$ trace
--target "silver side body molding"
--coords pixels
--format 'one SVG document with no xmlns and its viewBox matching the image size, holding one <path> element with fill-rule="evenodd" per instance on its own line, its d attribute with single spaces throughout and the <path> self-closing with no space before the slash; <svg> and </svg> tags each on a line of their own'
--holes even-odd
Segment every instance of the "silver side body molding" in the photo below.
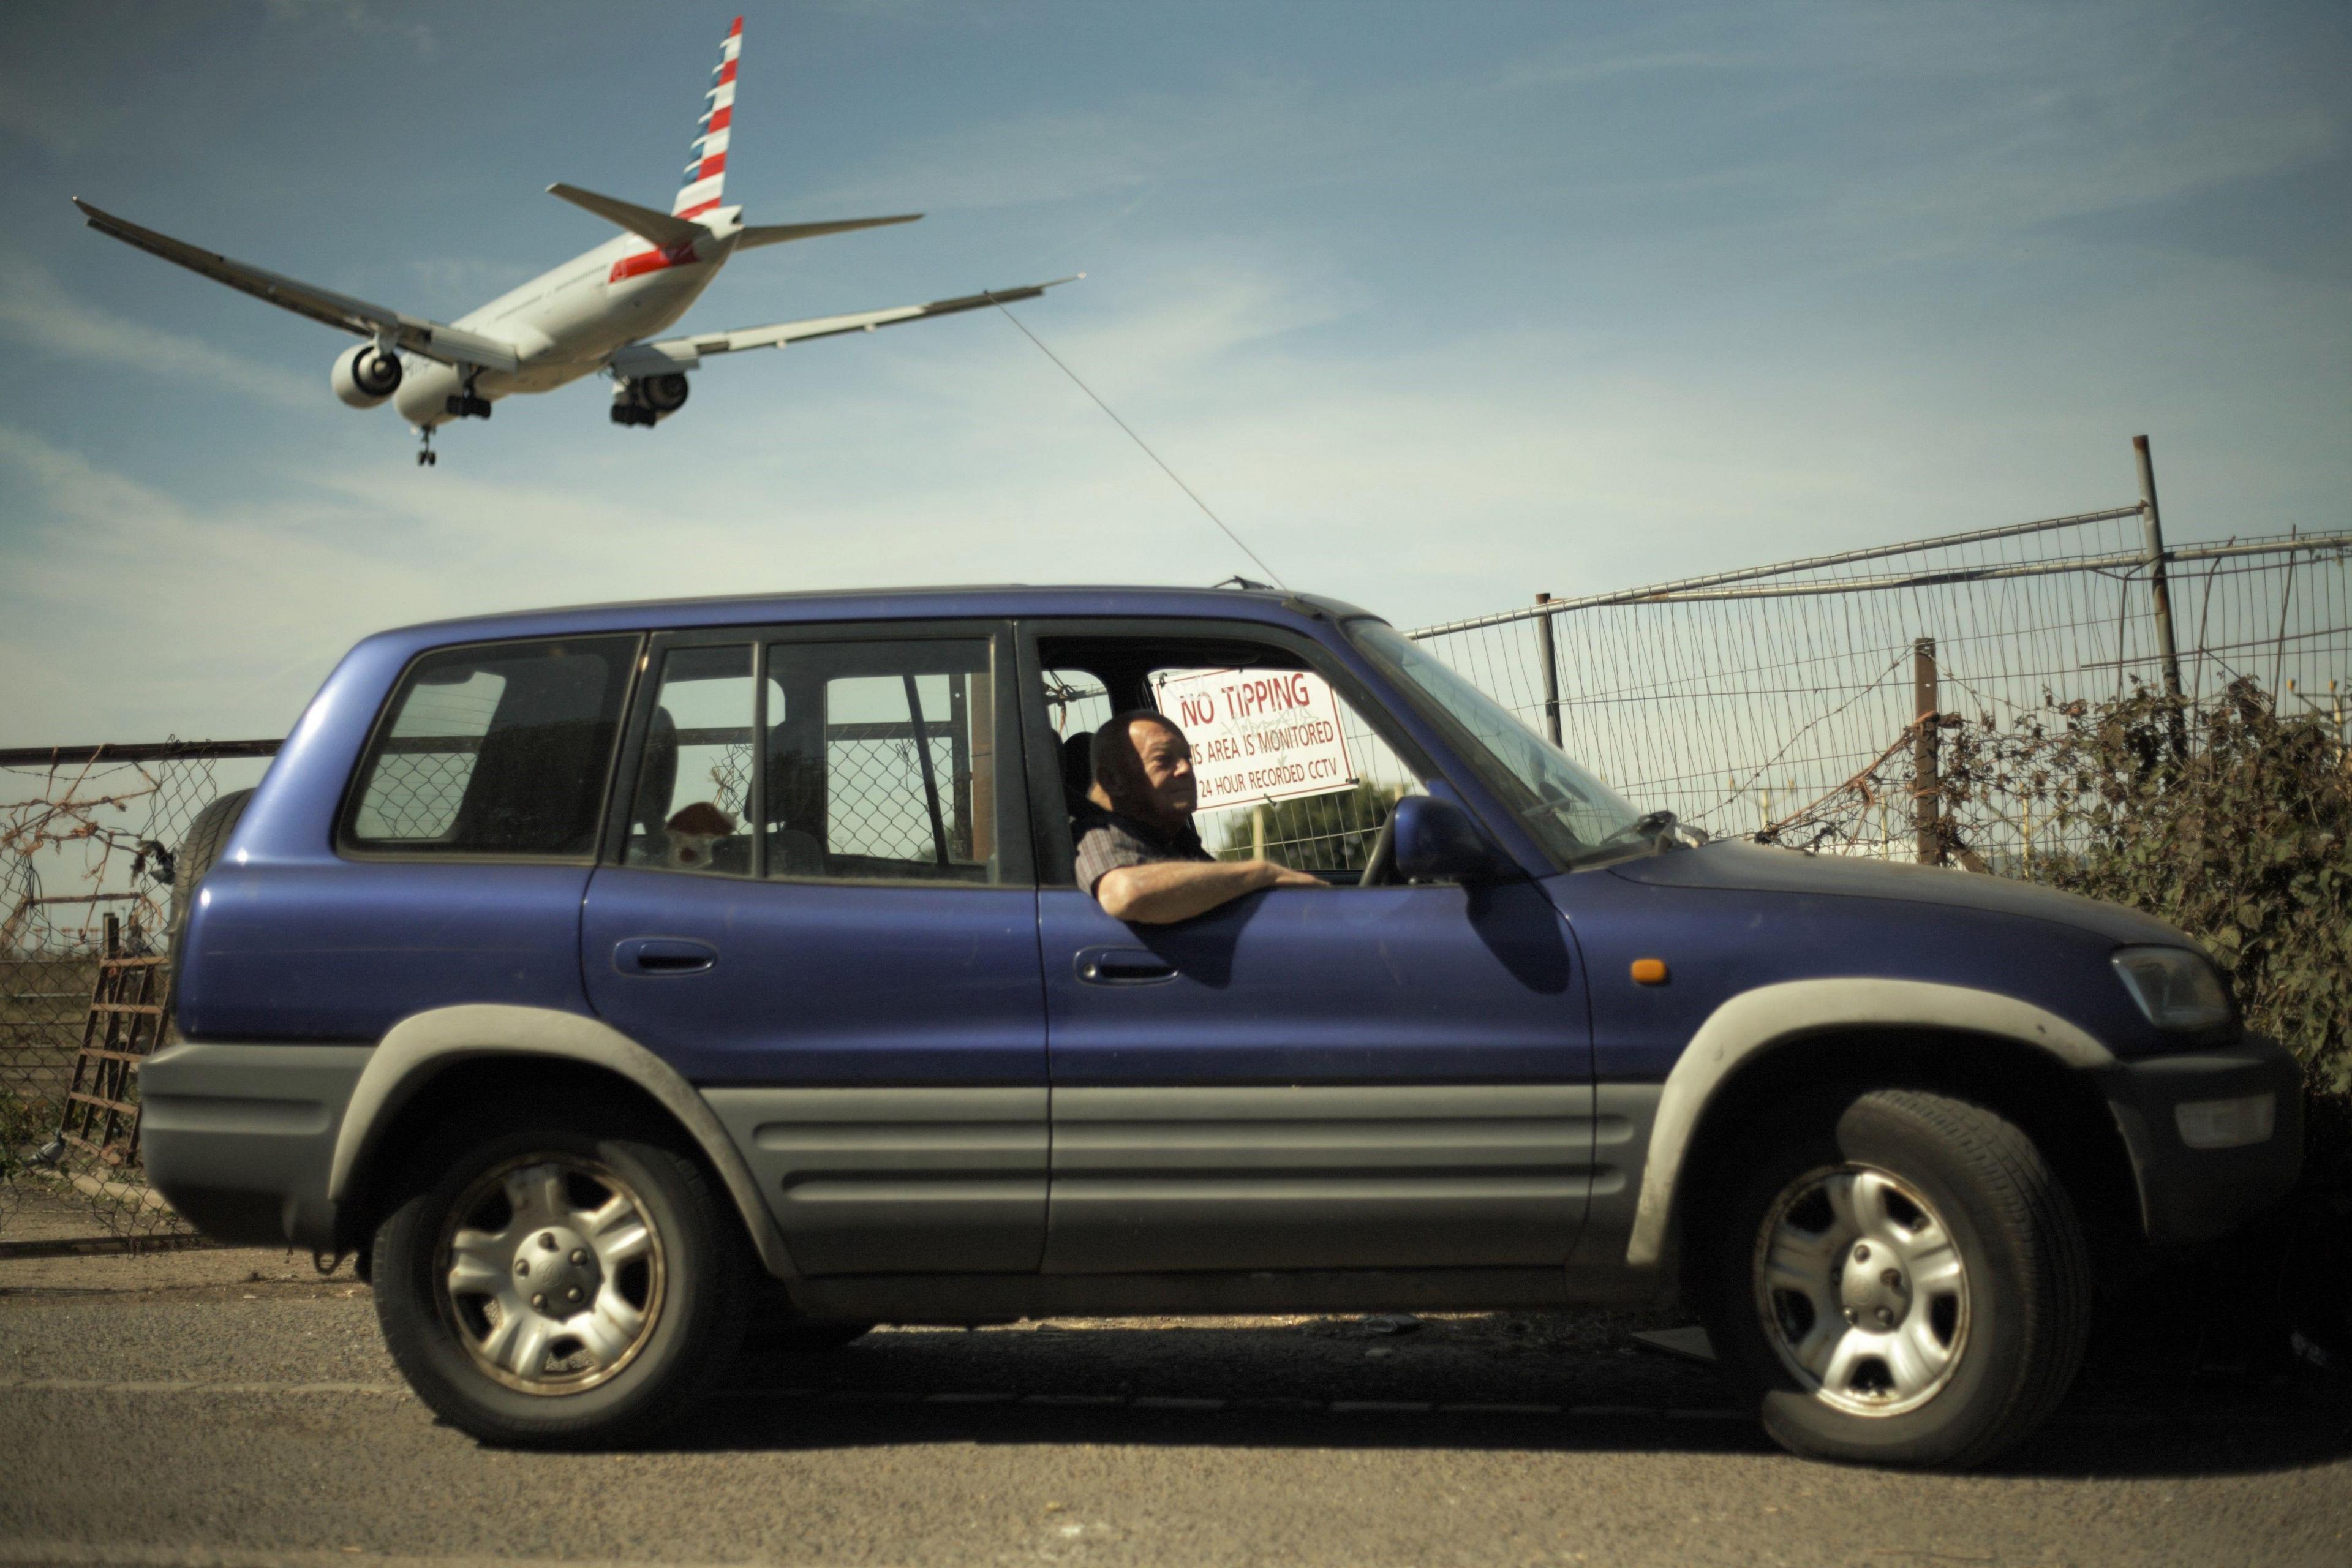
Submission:
<svg viewBox="0 0 2352 1568">
<path fill-rule="evenodd" d="M 432 1010 L 401 1021 L 376 1046 L 352 1093 L 338 1134 L 329 1182 L 329 1198 L 339 1204 L 349 1201 L 358 1171 L 379 1125 L 396 1113 L 436 1068 L 456 1060 L 503 1056 L 560 1058 L 613 1071 L 648 1093 L 692 1136 L 727 1188 L 768 1271 L 778 1278 L 793 1278 L 793 1270 L 784 1242 L 747 1165 L 710 1106 L 672 1067 L 600 1020 L 559 1011 L 497 1005 L 471 1005 Z"/>
<path fill-rule="evenodd" d="M 1696 1125 L 1708 1102 L 1726 1079 L 1758 1053 L 1802 1037 L 1853 1027 L 1928 1027 L 2005 1037 L 2042 1050 L 2073 1068 L 2109 1067 L 2116 1060 L 2105 1045 L 2073 1023 L 2017 998 L 1967 987 L 1870 977 L 1793 981 L 1758 988 L 1727 1001 L 1702 1025 L 1670 1072 L 1657 1103 L 1625 1262 L 1634 1268 L 1655 1268 L 1663 1258 L 1675 1190 Z"/>
</svg>

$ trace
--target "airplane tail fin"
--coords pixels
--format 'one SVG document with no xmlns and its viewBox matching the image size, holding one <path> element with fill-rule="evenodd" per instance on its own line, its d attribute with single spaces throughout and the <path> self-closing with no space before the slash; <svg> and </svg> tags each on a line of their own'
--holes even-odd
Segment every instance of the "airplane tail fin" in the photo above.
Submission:
<svg viewBox="0 0 2352 1568">
<path fill-rule="evenodd" d="M 723 42 L 714 86 L 705 93 L 711 105 L 701 117 L 702 130 L 690 144 L 697 160 L 685 168 L 685 182 L 673 202 L 672 216 L 691 219 L 720 205 L 736 90 L 737 68 L 741 42 L 742 17 L 737 16 Z"/>
</svg>

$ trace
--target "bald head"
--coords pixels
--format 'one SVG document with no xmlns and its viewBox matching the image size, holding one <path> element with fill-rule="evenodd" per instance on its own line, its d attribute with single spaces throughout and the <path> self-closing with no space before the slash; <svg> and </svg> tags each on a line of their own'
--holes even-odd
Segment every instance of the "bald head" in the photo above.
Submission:
<svg viewBox="0 0 2352 1568">
<path fill-rule="evenodd" d="M 1187 828 L 1198 804 L 1190 744 L 1177 725 L 1154 710 L 1140 709 L 1117 714 L 1095 731 L 1090 752 L 1096 788 L 1113 809 L 1167 833 Z"/>
</svg>

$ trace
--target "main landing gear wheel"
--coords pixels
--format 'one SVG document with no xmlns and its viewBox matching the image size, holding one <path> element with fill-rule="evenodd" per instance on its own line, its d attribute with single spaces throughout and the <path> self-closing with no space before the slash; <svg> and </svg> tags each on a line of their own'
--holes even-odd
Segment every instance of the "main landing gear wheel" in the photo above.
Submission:
<svg viewBox="0 0 2352 1568">
<path fill-rule="evenodd" d="M 678 1415 L 730 1359 L 741 1339 L 748 1291 L 747 1263 L 730 1215 L 695 1162 L 663 1145 L 552 1126 L 483 1138 L 448 1162 L 439 1180 L 399 1207 L 376 1234 L 373 1268 L 379 1319 L 394 1358 L 425 1403 L 453 1425 L 490 1444 L 569 1448 L 639 1441 Z"/>
<path fill-rule="evenodd" d="M 1811 1457 L 1891 1465 L 1963 1467 L 1983 1463 L 2031 1435 L 2066 1393 L 2082 1357 L 2093 1293 L 2087 1251 L 2071 1201 L 2039 1151 L 2020 1128 L 1982 1106 L 1924 1090 L 1843 1092 L 1797 1102 L 1755 1119 L 1757 1129 L 1702 1191 L 1692 1222 L 1694 1265 L 1713 1343 L 1726 1370 L 1756 1398 L 1767 1431 L 1788 1449 Z"/>
<path fill-rule="evenodd" d="M 460 392 L 445 397 L 445 410 L 450 416 L 460 418 L 476 417 L 487 420 L 492 416 L 492 403 L 476 393 L 473 380 L 469 377 L 463 384 Z"/>
</svg>

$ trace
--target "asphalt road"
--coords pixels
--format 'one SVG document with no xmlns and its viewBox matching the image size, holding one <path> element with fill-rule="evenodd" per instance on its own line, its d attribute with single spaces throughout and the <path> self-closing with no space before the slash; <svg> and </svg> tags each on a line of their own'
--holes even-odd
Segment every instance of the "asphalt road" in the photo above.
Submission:
<svg viewBox="0 0 2352 1568">
<path fill-rule="evenodd" d="M 747 1356 L 735 1381 L 653 1451 L 557 1457 L 488 1450 L 435 1421 L 403 1388 L 378 1340 L 365 1288 L 271 1254 L 0 1263 L 0 1563 L 511 1563 L 1626 1564 L 2352 1563 L 2352 1412 L 2229 1370 L 2152 1369 L 2142 1352 L 2104 1357 L 2050 1430 L 1993 1474 L 1916 1475 L 1824 1466 L 1782 1456 L 1735 1411 L 1710 1369 L 1628 1347 L 1625 1320 L 1452 1318 L 1391 1336 L 1351 1320 L 1255 1320 L 1187 1326 L 1071 1321 L 966 1331 L 885 1331 L 824 1357 Z"/>
</svg>

